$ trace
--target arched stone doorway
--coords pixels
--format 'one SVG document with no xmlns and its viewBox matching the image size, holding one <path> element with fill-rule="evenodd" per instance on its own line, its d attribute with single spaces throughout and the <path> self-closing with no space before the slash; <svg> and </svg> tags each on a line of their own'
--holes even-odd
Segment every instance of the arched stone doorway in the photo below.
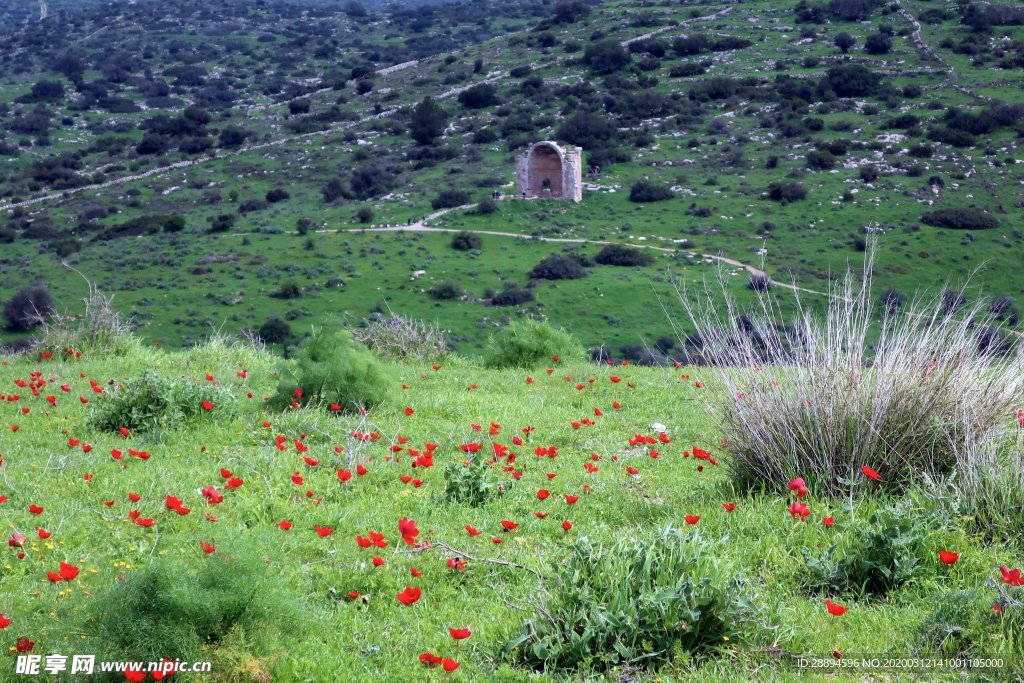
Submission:
<svg viewBox="0 0 1024 683">
<path fill-rule="evenodd" d="M 526 197 L 535 198 L 569 199 L 577 202 L 582 200 L 582 166 L 581 149 L 571 146 L 562 146 L 552 141 L 542 141 L 536 143 L 516 159 L 516 178 L 519 192 Z"/>
<path fill-rule="evenodd" d="M 563 197 L 563 164 L 560 152 L 551 145 L 542 143 L 535 146 L 530 152 L 527 163 L 528 183 L 528 194 L 539 197 L 546 197 L 559 198 Z"/>
</svg>

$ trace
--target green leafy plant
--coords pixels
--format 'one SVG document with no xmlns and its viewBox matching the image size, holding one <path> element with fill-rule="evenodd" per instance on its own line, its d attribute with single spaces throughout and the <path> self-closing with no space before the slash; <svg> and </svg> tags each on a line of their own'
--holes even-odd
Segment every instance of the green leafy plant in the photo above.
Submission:
<svg viewBox="0 0 1024 683">
<path fill-rule="evenodd" d="M 352 411 L 380 404 L 386 399 L 393 385 L 393 381 L 367 348 L 356 341 L 348 331 L 318 329 L 295 351 L 294 361 L 283 369 L 276 394 L 271 398 L 270 406 L 275 409 L 285 409 L 295 402 L 301 405 L 318 405 L 326 407 L 334 403 L 343 410 Z"/>
<path fill-rule="evenodd" d="M 897 505 L 875 510 L 868 518 L 860 523 L 850 543 L 840 552 L 835 544 L 823 553 L 812 554 L 802 548 L 807 570 L 803 584 L 812 592 L 825 592 L 833 595 L 849 591 L 881 596 L 921 575 L 925 568 L 920 559 L 925 553 L 924 543 L 926 536 L 922 514 L 910 514 L 904 505 Z"/>
<path fill-rule="evenodd" d="M 584 354 L 582 346 L 570 333 L 555 327 L 543 320 L 521 319 L 512 321 L 508 326 L 490 338 L 486 349 L 485 362 L 490 367 L 517 367 L 526 368 L 533 367 L 542 362 L 549 361 L 555 356 L 565 360 L 580 359 Z"/>
<path fill-rule="evenodd" d="M 228 389 L 206 382 L 198 382 L 182 378 L 172 378 L 148 371 L 138 377 L 127 380 L 119 386 L 109 389 L 94 400 L 90 422 L 92 427 L 107 431 L 116 431 L 123 427 L 136 431 L 147 431 L 159 428 L 171 428 L 202 419 L 210 419 L 215 412 L 218 417 L 233 414 L 236 406 L 236 399 Z"/>
<path fill-rule="evenodd" d="M 107 592 L 96 597 L 88 609 L 85 631 L 105 658 L 114 660 L 158 661 L 164 658 L 188 660 L 206 659 L 202 655 L 205 648 L 217 645 L 237 629 L 243 629 L 251 636 L 267 632 L 293 634 L 301 625 L 293 596 L 273 582 L 261 558 L 228 555 L 217 552 L 196 563 L 163 558 L 130 575 Z"/>
<path fill-rule="evenodd" d="M 740 580 L 726 578 L 729 569 L 712 555 L 710 547 L 694 532 L 686 535 L 670 527 L 655 536 L 642 539 L 627 538 L 608 544 L 581 538 L 544 578 L 541 602 L 523 624 L 521 633 L 507 644 L 507 650 L 516 659 L 535 668 L 603 670 L 613 666 L 663 661 L 684 652 L 699 656 L 712 656 L 727 636 L 736 636 L 744 619 L 753 613 Z"/>
<path fill-rule="evenodd" d="M 479 459 L 467 465 L 453 461 L 448 463 L 444 471 L 445 485 L 445 499 L 450 502 L 468 505 L 472 507 L 479 507 L 485 504 L 497 491 L 497 487 L 490 476 L 490 468 L 486 463 Z"/>
</svg>

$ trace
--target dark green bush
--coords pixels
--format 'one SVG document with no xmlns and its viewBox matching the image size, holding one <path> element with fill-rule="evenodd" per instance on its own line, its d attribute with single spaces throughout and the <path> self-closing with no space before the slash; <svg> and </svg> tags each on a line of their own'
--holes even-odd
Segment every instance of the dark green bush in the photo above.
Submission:
<svg viewBox="0 0 1024 683">
<path fill-rule="evenodd" d="M 106 431 L 116 431 L 124 426 L 134 431 L 147 431 L 159 428 L 170 428 L 201 419 L 221 418 L 234 413 L 236 406 L 235 396 L 228 390 L 209 382 L 198 382 L 182 378 L 170 378 L 151 372 L 145 372 L 141 376 L 127 380 L 115 389 L 109 389 L 92 401 L 93 410 L 90 420 L 91 427 Z M 204 401 L 213 406 L 212 410 L 203 409 Z"/>
<path fill-rule="evenodd" d="M 541 260 L 528 274 L 532 278 L 552 280 L 577 279 L 585 277 L 587 273 L 579 259 L 560 254 L 553 254 Z"/>
<path fill-rule="evenodd" d="M 515 288 L 501 291 L 493 295 L 490 299 L 490 304 L 497 307 L 514 306 L 520 305 L 534 300 L 534 296 L 533 291 Z"/>
<path fill-rule="evenodd" d="M 159 661 L 164 658 L 191 661 L 209 658 L 202 655 L 237 630 L 245 631 L 248 642 L 269 641 L 268 634 L 293 637 L 302 624 L 294 596 L 271 577 L 262 558 L 225 555 L 218 552 L 195 562 L 164 557 L 140 570 L 95 599 L 88 611 L 84 629 L 102 659 L 129 661 Z"/>
<path fill-rule="evenodd" d="M 785 203 L 805 199 L 808 191 L 801 184 L 793 182 L 771 182 L 767 189 L 768 197 L 774 201 Z"/>
<path fill-rule="evenodd" d="M 973 208 L 948 208 L 926 213 L 921 216 L 921 222 L 931 226 L 965 230 L 988 229 L 997 227 L 1000 221 L 984 210 Z"/>
<path fill-rule="evenodd" d="M 440 300 L 454 300 L 460 298 L 463 292 L 463 288 L 456 282 L 452 281 L 445 281 L 429 289 L 428 292 L 433 298 Z"/>
<path fill-rule="evenodd" d="M 2 314 L 7 329 L 16 331 L 32 329 L 40 324 L 55 311 L 54 300 L 43 284 L 34 284 L 22 289 L 15 294 L 5 303 Z"/>
<path fill-rule="evenodd" d="M 646 179 L 642 179 L 634 183 L 631 188 L 629 199 L 632 202 L 643 203 L 661 201 L 670 199 L 674 197 L 674 193 L 669 187 L 656 184 Z"/>
<path fill-rule="evenodd" d="M 461 251 L 480 250 L 483 245 L 483 241 L 482 236 L 476 233 L 466 231 L 462 231 L 454 235 L 451 244 L 452 248 Z"/>
<path fill-rule="evenodd" d="M 828 170 L 834 168 L 837 162 L 835 156 L 830 152 L 826 150 L 813 150 L 806 155 L 806 164 L 809 169 L 814 170 Z"/>
<path fill-rule="evenodd" d="M 380 404 L 386 399 L 394 383 L 368 349 L 355 341 L 348 331 L 318 329 L 295 351 L 294 362 L 283 369 L 276 394 L 271 398 L 270 406 L 281 411 L 295 402 L 303 406 L 312 405 L 327 407 L 332 403 L 338 404 L 347 412 Z M 296 390 L 301 390 L 300 395 L 296 396 Z"/>
<path fill-rule="evenodd" d="M 583 538 L 569 548 L 567 556 L 552 564 L 535 613 L 523 622 L 522 632 L 505 646 L 513 658 L 533 668 L 549 670 L 604 670 L 619 665 L 655 664 L 681 652 L 713 657 L 728 637 L 737 637 L 744 621 L 753 611 L 740 581 L 729 577 L 727 568 L 711 554 L 711 549 L 695 532 L 685 535 L 670 527 L 652 538 L 626 538 L 611 545 Z"/>
<path fill-rule="evenodd" d="M 646 250 L 636 249 L 623 245 L 611 244 L 603 247 L 594 258 L 595 262 L 601 265 L 632 267 L 651 265 L 654 261 L 654 256 Z"/>
<path fill-rule="evenodd" d="M 432 201 L 431 205 L 433 209 L 454 208 L 470 203 L 470 196 L 466 191 L 449 189 L 441 191 Z"/>
<path fill-rule="evenodd" d="M 485 354 L 485 364 L 490 367 L 510 367 L 531 368 L 543 362 L 550 362 L 553 356 L 559 356 L 562 360 L 583 359 L 584 349 L 573 335 L 563 330 L 555 327 L 545 321 L 530 319 L 518 319 L 513 321 L 506 327 L 489 339 Z"/>
</svg>

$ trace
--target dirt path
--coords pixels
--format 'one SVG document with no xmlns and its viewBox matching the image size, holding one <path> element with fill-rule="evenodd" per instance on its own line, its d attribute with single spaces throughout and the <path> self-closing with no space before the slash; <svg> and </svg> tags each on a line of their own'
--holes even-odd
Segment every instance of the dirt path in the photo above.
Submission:
<svg viewBox="0 0 1024 683">
<path fill-rule="evenodd" d="M 434 227 L 426 224 L 453 211 L 471 209 L 474 205 L 462 206 L 435 211 L 418 221 L 405 225 L 374 226 L 363 228 L 323 229 L 314 232 L 323 233 L 408 232 L 457 233 L 463 230 L 452 228 Z M 775 286 L 799 292 L 829 297 L 828 293 L 813 290 L 774 280 L 764 271 L 756 267 L 728 257 L 704 253 L 694 250 L 643 244 L 629 244 L 628 246 L 668 253 L 684 252 L 698 257 L 715 261 L 746 270 L 753 276 L 765 277 Z M 554 243 L 605 245 L 624 244 L 620 242 L 604 240 L 595 240 L 583 238 L 561 238 L 536 236 L 512 232 L 485 230 L 473 230 L 478 234 Z"/>
</svg>

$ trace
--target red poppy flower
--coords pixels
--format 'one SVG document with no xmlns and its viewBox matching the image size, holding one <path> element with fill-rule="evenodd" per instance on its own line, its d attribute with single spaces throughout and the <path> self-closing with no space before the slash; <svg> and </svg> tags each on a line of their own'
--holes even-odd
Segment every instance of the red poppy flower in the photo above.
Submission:
<svg viewBox="0 0 1024 683">
<path fill-rule="evenodd" d="M 809 491 L 802 477 L 795 477 L 787 485 L 788 490 L 793 491 L 798 499 L 803 498 Z"/>
<path fill-rule="evenodd" d="M 0 630 L 6 629 L 14 621 L 6 616 L 6 615 L 0 614 Z"/>
<path fill-rule="evenodd" d="M 565 500 L 567 504 L 575 504 L 579 499 L 579 497 L 575 495 L 568 494 L 565 496 Z"/>
<path fill-rule="evenodd" d="M 127 667 L 124 673 L 126 681 L 134 683 L 138 682 L 145 681 L 147 676 L 146 672 L 140 668 Z"/>
<path fill-rule="evenodd" d="M 216 550 L 216 546 L 210 543 L 204 541 L 200 541 L 199 545 L 203 552 L 207 554 L 212 554 Z"/>
<path fill-rule="evenodd" d="M 409 545 L 416 545 L 415 537 L 420 533 L 414 520 L 403 517 L 398 523 L 399 532 L 405 542 Z"/>
<path fill-rule="evenodd" d="M 543 500 L 547 499 L 550 495 L 549 491 L 545 489 L 539 489 L 536 494 L 538 499 Z"/>
<path fill-rule="evenodd" d="M 441 664 L 442 658 L 429 652 L 423 652 L 419 657 L 419 661 L 426 666 L 433 666 Z"/>
<path fill-rule="evenodd" d="M 832 602 L 827 598 L 825 602 L 828 611 L 830 615 L 837 616 L 841 616 L 847 612 L 849 608 L 837 604 Z"/>
<path fill-rule="evenodd" d="M 471 635 L 470 629 L 466 628 L 449 628 L 449 631 L 452 638 L 456 640 L 461 640 L 468 639 Z"/>
<path fill-rule="evenodd" d="M 406 407 L 404 412 L 406 416 L 410 416 L 414 414 L 415 410 L 410 407 Z"/>
<path fill-rule="evenodd" d="M 241 487 L 244 483 L 242 479 L 238 477 L 233 477 L 227 481 L 225 485 L 225 489 L 229 490 Z"/>
<path fill-rule="evenodd" d="M 384 548 L 389 546 L 385 539 L 383 534 L 371 530 L 367 533 L 370 539 L 377 547 Z"/>
<path fill-rule="evenodd" d="M 1001 580 L 1008 585 L 1016 587 L 1024 586 L 1024 578 L 1020 569 L 1009 569 L 1005 566 L 1000 566 Z"/>
<path fill-rule="evenodd" d="M 69 581 L 75 579 L 78 575 L 80 567 L 63 562 L 60 562 L 59 569 L 59 573 L 62 579 Z"/>
<path fill-rule="evenodd" d="M 26 637 L 19 637 L 16 642 L 16 648 L 17 652 L 22 653 L 29 652 L 35 647 L 35 643 Z"/>
<path fill-rule="evenodd" d="M 372 558 L 372 563 L 375 567 L 379 567 L 385 564 L 385 563 L 384 559 L 378 556 L 376 556 Z"/>
<path fill-rule="evenodd" d="M 466 524 L 465 528 L 468 534 L 472 536 L 478 536 L 481 532 L 470 525 Z"/>
<path fill-rule="evenodd" d="M 291 529 L 293 525 L 291 521 L 287 520 L 283 520 L 278 523 L 279 528 L 283 530 L 287 531 Z"/>
<path fill-rule="evenodd" d="M 877 472 L 866 465 L 861 468 L 864 475 L 869 478 L 875 480 L 881 480 L 882 478 Z"/>
<path fill-rule="evenodd" d="M 335 528 L 315 525 L 315 530 L 317 534 L 321 537 L 326 537 L 332 534 Z"/>
<path fill-rule="evenodd" d="M 804 521 L 810 513 L 808 506 L 804 503 L 798 502 L 794 502 L 786 509 L 791 515 L 793 519 L 799 518 Z"/>
<path fill-rule="evenodd" d="M 694 525 L 700 520 L 700 516 L 693 515 L 689 515 L 684 518 L 685 522 L 689 525 Z"/>
<path fill-rule="evenodd" d="M 215 406 L 211 403 L 209 401 L 203 400 L 202 405 L 203 410 L 207 411 L 211 411 L 213 410 Z"/>
<path fill-rule="evenodd" d="M 736 503 L 723 503 L 722 506 L 727 512 L 731 512 L 735 509 L 736 505 Z"/>
<path fill-rule="evenodd" d="M 568 531 L 572 529 L 572 524 L 569 520 L 564 520 L 562 523 L 562 527 L 564 531 Z"/>
<path fill-rule="evenodd" d="M 352 477 L 352 472 L 349 471 L 343 468 L 339 468 L 337 471 L 337 476 L 341 482 L 345 482 L 349 481 Z"/>
<path fill-rule="evenodd" d="M 444 670 L 448 673 L 453 672 L 460 667 L 460 664 L 454 660 L 450 658 L 444 658 L 442 662 L 442 666 Z"/>
<path fill-rule="evenodd" d="M 833 517 L 825 517 L 821 520 L 826 528 L 831 528 L 833 525 L 835 521 Z"/>
<path fill-rule="evenodd" d="M 942 563 L 948 565 L 953 565 L 959 560 L 959 556 L 956 552 L 946 551 L 939 551 L 938 555 Z"/>
<path fill-rule="evenodd" d="M 403 604 L 410 607 L 420 599 L 422 591 L 420 587 L 411 587 L 407 586 L 403 591 L 397 594 L 397 599 Z"/>
<path fill-rule="evenodd" d="M 38 515 L 44 512 L 44 508 L 41 507 L 34 504 L 30 504 L 28 508 L 29 512 L 35 515 Z"/>
<path fill-rule="evenodd" d="M 502 520 L 501 524 L 505 531 L 513 531 L 519 526 L 518 523 L 508 520 Z"/>
</svg>

